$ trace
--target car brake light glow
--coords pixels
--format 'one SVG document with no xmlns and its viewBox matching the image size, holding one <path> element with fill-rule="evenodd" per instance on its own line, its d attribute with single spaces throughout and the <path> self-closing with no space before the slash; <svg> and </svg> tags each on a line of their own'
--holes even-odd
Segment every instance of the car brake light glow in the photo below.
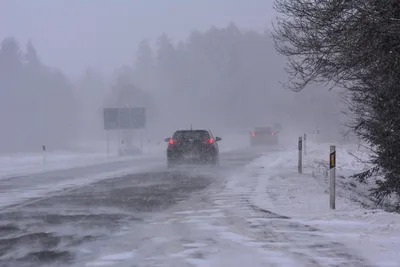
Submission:
<svg viewBox="0 0 400 267">
<path fill-rule="evenodd" d="M 275 133 L 273 131 L 272 133 L 273 137 Z"/>
<path fill-rule="evenodd" d="M 255 135 L 255 133 L 253 131 L 252 134 L 253 138 Z"/>
<path fill-rule="evenodd" d="M 209 141 L 209 144 L 212 144 L 216 141 L 213 139 L 209 139 L 208 143 Z"/>
<path fill-rule="evenodd" d="M 169 141 L 169 145 L 174 145 L 175 144 L 175 140 L 171 139 Z"/>
</svg>

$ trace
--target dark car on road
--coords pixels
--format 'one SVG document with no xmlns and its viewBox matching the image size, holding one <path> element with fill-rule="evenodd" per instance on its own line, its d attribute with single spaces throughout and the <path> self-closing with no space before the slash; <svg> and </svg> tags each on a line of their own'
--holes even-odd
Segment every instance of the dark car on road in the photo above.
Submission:
<svg viewBox="0 0 400 267">
<path fill-rule="evenodd" d="M 266 126 L 264 127 L 256 127 L 251 133 L 250 142 L 252 147 L 253 146 L 254 146 L 274 145 L 278 144 L 278 135 L 279 130 L 275 130 L 271 127 L 270 126 Z"/>
<path fill-rule="evenodd" d="M 217 142 L 223 140 L 219 137 L 214 137 L 211 131 L 205 130 L 192 129 L 190 130 L 179 130 L 175 132 L 171 138 L 166 138 L 165 141 L 168 142 L 167 155 L 167 162 L 169 167 L 170 167 L 177 163 L 182 163 L 186 162 L 195 163 L 207 163 L 215 165 L 219 165 L 219 147 Z"/>
</svg>

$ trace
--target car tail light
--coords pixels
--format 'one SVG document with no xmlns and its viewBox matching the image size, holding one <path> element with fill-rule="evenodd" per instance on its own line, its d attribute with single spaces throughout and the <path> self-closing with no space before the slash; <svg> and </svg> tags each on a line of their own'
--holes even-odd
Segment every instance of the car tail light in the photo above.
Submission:
<svg viewBox="0 0 400 267">
<path fill-rule="evenodd" d="M 276 133 L 272 132 L 272 136 L 276 135 L 274 134 Z"/>
<path fill-rule="evenodd" d="M 173 145 L 176 144 L 176 141 L 172 139 L 169 140 L 169 145 Z"/>
<path fill-rule="evenodd" d="M 252 134 L 253 138 L 255 135 L 255 133 L 253 131 Z"/>
<path fill-rule="evenodd" d="M 209 139 L 203 143 L 207 144 L 211 144 L 215 143 L 215 140 L 211 138 L 212 139 Z"/>
</svg>

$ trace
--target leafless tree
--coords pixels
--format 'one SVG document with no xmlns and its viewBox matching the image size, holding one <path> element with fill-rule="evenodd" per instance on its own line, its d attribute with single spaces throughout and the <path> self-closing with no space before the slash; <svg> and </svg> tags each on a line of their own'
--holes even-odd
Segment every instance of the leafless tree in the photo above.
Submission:
<svg viewBox="0 0 400 267">
<path fill-rule="evenodd" d="M 393 193 L 400 194 L 400 158 L 396 156 L 400 151 L 400 124 L 400 6 L 398 0 L 275 0 L 275 10 L 280 14 L 272 32 L 275 42 L 275 46 L 279 53 L 286 56 L 289 60 L 287 71 L 290 78 L 286 86 L 295 91 L 300 91 L 312 82 L 324 82 L 332 87 L 339 86 L 346 89 L 346 99 L 353 119 L 350 128 L 356 132 L 361 138 L 369 143 L 372 149 L 372 161 L 373 167 L 368 171 L 356 176 L 362 179 L 375 174 L 382 174 L 385 179 L 379 182 L 374 194 L 380 200 Z"/>
<path fill-rule="evenodd" d="M 290 88 L 296 91 L 302 90 L 305 86 L 312 82 L 333 82 L 332 86 L 339 84 L 346 87 L 352 86 L 353 82 L 359 80 L 370 67 L 377 66 L 383 63 L 389 54 L 380 53 L 389 47 L 382 46 L 382 41 L 391 37 L 396 33 L 400 32 L 400 21 L 396 19 L 395 9 L 396 1 L 392 0 L 342 0 L 338 1 L 326 0 L 275 0 L 275 9 L 281 15 L 274 25 L 273 35 L 278 52 L 288 57 L 289 63 L 287 70 L 290 75 Z"/>
</svg>

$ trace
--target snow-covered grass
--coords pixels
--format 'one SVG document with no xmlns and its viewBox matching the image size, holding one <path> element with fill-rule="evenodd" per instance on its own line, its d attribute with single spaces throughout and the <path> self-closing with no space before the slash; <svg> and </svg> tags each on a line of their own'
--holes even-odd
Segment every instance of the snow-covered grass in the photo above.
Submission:
<svg viewBox="0 0 400 267">
<path fill-rule="evenodd" d="M 105 148 L 104 151 L 63 151 L 49 151 L 45 153 L 21 153 L 4 155 L 0 155 L 0 179 L 20 175 L 45 172 L 49 171 L 70 169 L 70 168 L 87 166 L 112 162 L 129 161 L 141 157 L 150 157 L 161 152 L 161 145 L 157 144 L 143 146 L 143 154 L 119 157 L 116 152 L 113 151 L 108 155 Z"/>
<path fill-rule="evenodd" d="M 400 266 L 400 215 L 395 213 L 389 213 L 375 207 L 368 191 L 374 184 L 361 184 L 348 177 L 361 170 L 366 166 L 348 153 L 349 150 L 358 157 L 366 159 L 367 155 L 365 151 L 361 150 L 355 145 L 337 145 L 336 210 L 329 210 L 329 177 L 327 176 L 329 153 L 329 144 L 321 144 L 317 145 L 309 145 L 308 152 L 304 157 L 304 165 L 303 174 L 297 174 L 297 149 L 267 154 L 246 167 L 245 173 L 251 178 L 246 182 L 252 188 L 252 202 L 263 209 L 292 218 L 300 222 L 322 230 L 327 238 L 343 243 L 349 247 L 356 250 L 374 266 Z"/>
</svg>

